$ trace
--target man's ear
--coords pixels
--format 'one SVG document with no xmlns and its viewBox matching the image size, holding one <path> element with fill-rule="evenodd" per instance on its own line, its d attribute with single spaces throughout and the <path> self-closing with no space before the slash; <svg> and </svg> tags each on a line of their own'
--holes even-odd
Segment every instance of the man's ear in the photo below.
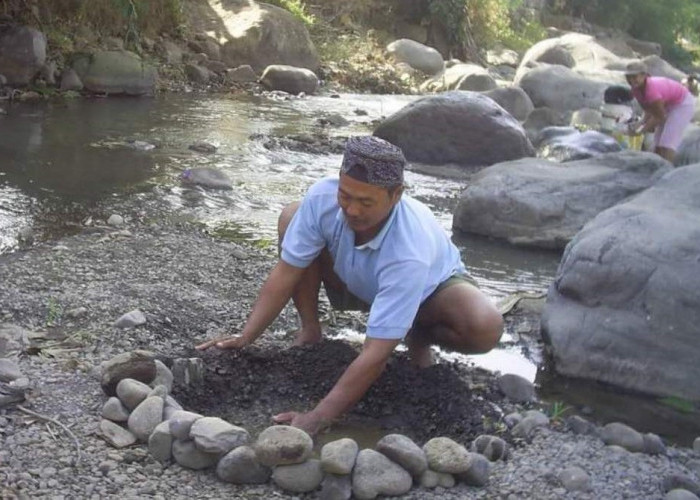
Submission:
<svg viewBox="0 0 700 500">
<path fill-rule="evenodd" d="M 404 186 L 403 185 L 394 189 L 391 193 L 391 198 L 393 203 L 398 203 L 399 199 L 400 200 L 404 190 Z"/>
</svg>

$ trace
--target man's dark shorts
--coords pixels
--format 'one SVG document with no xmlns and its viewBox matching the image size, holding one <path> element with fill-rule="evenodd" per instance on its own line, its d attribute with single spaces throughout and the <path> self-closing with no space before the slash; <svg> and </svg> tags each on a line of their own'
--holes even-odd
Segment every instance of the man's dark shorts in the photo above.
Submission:
<svg viewBox="0 0 700 500">
<path fill-rule="evenodd" d="M 369 312 L 370 308 L 370 304 L 368 304 L 358 297 L 353 294 L 345 287 L 341 290 L 336 289 L 329 287 L 325 287 L 326 293 L 333 308 L 342 311 L 356 311 Z M 462 283 L 467 283 L 478 288 L 476 280 L 469 274 L 465 272 L 456 274 L 441 282 L 433 292 L 423 302 L 424 305 L 441 291 L 454 285 Z"/>
</svg>

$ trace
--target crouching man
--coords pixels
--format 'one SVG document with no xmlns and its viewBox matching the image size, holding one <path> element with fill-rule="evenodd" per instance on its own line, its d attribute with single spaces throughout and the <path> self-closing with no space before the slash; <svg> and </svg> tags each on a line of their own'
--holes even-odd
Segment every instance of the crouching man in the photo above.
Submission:
<svg viewBox="0 0 700 500">
<path fill-rule="evenodd" d="M 354 406 L 382 373 L 391 354 L 403 339 L 412 360 L 420 368 L 432 363 L 430 345 L 463 353 L 485 353 L 496 345 L 502 333 L 503 320 L 495 306 L 473 283 L 461 261 L 459 252 L 426 206 L 403 194 L 403 172 L 406 161 L 400 148 L 376 137 L 365 136 L 348 139 L 339 177 L 321 180 L 311 187 L 302 201 L 288 206 L 282 212 L 279 223 L 281 257 L 264 284 L 240 335 L 209 340 L 196 348 L 240 349 L 253 343 L 275 319 L 291 297 L 302 319 L 295 341 L 297 345 L 319 342 L 323 336 L 318 314 L 318 297 L 322 282 L 333 307 L 369 311 L 364 345 L 358 357 L 350 364 L 331 390 L 315 407 L 306 413 L 286 412 L 273 417 L 276 422 L 300 427 L 312 435 Z"/>
</svg>

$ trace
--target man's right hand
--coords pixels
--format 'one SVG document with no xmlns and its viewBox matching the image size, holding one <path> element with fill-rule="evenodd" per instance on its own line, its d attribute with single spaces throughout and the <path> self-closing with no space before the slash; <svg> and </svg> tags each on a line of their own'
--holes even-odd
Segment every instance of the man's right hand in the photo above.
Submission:
<svg viewBox="0 0 700 500">
<path fill-rule="evenodd" d="M 246 341 L 243 336 L 236 335 L 234 336 L 229 336 L 216 338 L 200 344 L 195 347 L 196 350 L 204 350 L 213 346 L 222 349 L 240 349 L 250 344 L 250 342 Z"/>
</svg>

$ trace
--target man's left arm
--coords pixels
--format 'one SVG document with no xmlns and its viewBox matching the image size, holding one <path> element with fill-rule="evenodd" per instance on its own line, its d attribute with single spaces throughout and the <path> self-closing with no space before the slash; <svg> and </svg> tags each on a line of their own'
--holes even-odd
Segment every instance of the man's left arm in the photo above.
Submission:
<svg viewBox="0 0 700 500">
<path fill-rule="evenodd" d="M 371 386 L 381 375 L 392 352 L 401 341 L 401 339 L 383 339 L 367 338 L 359 355 L 348 367 L 325 398 L 319 402 L 313 410 L 307 413 L 289 412 L 275 416 L 274 420 L 278 423 L 284 423 L 298 427 L 313 435 L 354 406 L 364 395 Z"/>
</svg>

